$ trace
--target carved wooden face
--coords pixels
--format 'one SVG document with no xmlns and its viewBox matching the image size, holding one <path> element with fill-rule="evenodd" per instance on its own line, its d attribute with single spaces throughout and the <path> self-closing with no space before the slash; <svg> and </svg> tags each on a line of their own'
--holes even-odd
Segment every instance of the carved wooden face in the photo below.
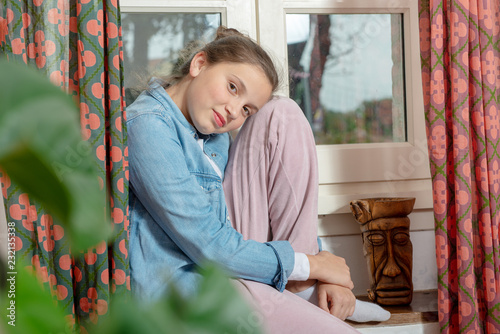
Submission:
<svg viewBox="0 0 500 334">
<path fill-rule="evenodd" d="M 373 220 L 363 226 L 362 229 L 364 251 L 371 274 L 371 289 L 369 292 L 371 300 L 383 305 L 394 305 L 409 304 L 412 299 L 412 245 L 409 235 L 409 218 L 405 217 L 397 217 L 393 218 L 381 218 Z"/>
</svg>

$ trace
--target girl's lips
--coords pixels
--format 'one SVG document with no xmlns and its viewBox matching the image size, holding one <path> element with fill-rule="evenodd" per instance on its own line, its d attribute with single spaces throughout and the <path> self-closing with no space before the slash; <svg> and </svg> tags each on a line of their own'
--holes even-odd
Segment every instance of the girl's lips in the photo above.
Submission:
<svg viewBox="0 0 500 334">
<path fill-rule="evenodd" d="M 219 127 L 223 127 L 224 126 L 226 122 L 223 117 L 219 113 L 214 110 L 214 118 L 216 122 Z"/>
</svg>

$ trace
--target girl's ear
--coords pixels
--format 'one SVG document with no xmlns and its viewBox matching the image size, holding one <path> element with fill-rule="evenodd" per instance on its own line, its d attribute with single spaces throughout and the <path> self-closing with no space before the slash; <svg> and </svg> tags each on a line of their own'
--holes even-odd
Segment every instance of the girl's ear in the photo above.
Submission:
<svg viewBox="0 0 500 334">
<path fill-rule="evenodd" d="M 199 52 L 192 58 L 190 66 L 190 70 L 189 72 L 192 77 L 196 77 L 202 70 L 202 69 L 208 65 L 208 64 L 205 51 L 200 51 L 202 52 Z"/>
</svg>

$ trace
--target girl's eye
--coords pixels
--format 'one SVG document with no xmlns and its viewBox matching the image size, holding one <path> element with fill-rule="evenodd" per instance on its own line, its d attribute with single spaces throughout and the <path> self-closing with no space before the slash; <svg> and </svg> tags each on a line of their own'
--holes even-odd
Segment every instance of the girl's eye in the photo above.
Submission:
<svg viewBox="0 0 500 334">
<path fill-rule="evenodd" d="M 236 93 L 237 93 L 237 89 L 236 85 L 230 82 L 229 84 L 229 88 L 231 92 Z"/>
<path fill-rule="evenodd" d="M 249 108 L 245 106 L 243 108 L 244 114 L 245 116 L 249 116 L 250 114 L 251 113 Z"/>
</svg>

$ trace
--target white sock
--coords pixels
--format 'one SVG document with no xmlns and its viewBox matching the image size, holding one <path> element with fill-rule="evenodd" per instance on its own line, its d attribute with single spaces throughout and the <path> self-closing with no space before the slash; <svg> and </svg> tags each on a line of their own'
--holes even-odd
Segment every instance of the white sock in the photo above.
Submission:
<svg viewBox="0 0 500 334">
<path fill-rule="evenodd" d="M 366 322 L 375 321 L 379 322 L 388 320 L 391 316 L 391 313 L 387 311 L 378 305 L 374 303 L 367 302 L 356 299 L 356 303 L 355 308 L 353 315 L 346 319 L 356 322 Z"/>
</svg>

